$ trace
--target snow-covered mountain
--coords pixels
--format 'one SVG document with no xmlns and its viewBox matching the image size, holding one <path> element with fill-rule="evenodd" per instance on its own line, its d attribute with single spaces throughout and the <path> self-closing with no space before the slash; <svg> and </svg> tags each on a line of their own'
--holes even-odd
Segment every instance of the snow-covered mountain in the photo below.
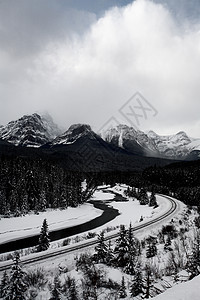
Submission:
<svg viewBox="0 0 200 300">
<path fill-rule="evenodd" d="M 140 131 L 126 125 L 118 125 L 118 126 L 111 128 L 108 130 L 101 133 L 102 138 L 106 141 L 120 147 L 133 153 L 149 155 L 157 153 L 158 155 L 157 151 L 156 146 L 153 140 L 148 137 L 144 132 Z"/>
<path fill-rule="evenodd" d="M 84 124 L 74 124 L 69 127 L 69 129 L 62 134 L 58 136 L 50 143 L 52 145 L 50 146 L 61 145 L 67 145 L 75 143 L 79 138 L 86 136 L 90 138 L 90 139 L 94 139 L 95 138 L 95 134 L 91 129 L 90 125 Z"/>
<path fill-rule="evenodd" d="M 150 139 L 154 140 L 157 149 L 162 156 L 170 157 L 174 158 L 184 158 L 188 156 L 192 151 L 196 150 L 200 150 L 200 139 L 195 139 L 188 136 L 185 132 L 181 131 L 176 134 L 172 135 L 164 136 L 159 135 L 152 131 L 149 131 L 147 134 Z"/>
<path fill-rule="evenodd" d="M 102 138 L 106 141 L 116 145 L 125 149 L 131 152 L 134 152 L 136 148 L 140 149 L 145 154 L 149 156 L 156 156 L 168 158 L 179 159 L 184 159 L 188 156 L 195 151 L 195 155 L 198 155 L 198 151 L 200 151 L 200 139 L 195 139 L 187 136 L 185 132 L 181 131 L 176 134 L 167 136 L 163 136 L 156 134 L 153 130 L 146 133 L 135 129 L 126 125 L 118 125 L 118 126 L 111 128 L 106 131 L 101 133 Z"/>
<path fill-rule="evenodd" d="M 82 144 L 87 145 L 91 148 L 94 148 L 95 152 L 97 147 L 100 153 L 101 146 L 106 147 L 108 152 L 113 150 L 114 148 L 110 148 L 108 145 L 114 146 L 116 151 L 118 147 L 129 152 L 137 155 L 168 158 L 175 159 L 193 159 L 200 158 L 200 139 L 195 139 L 190 137 L 183 131 L 173 135 L 163 136 L 159 135 L 153 131 L 145 133 L 132 127 L 125 125 L 118 125 L 107 130 L 98 135 L 93 131 L 89 125 L 85 124 L 75 124 L 70 126 L 68 130 L 63 133 L 53 121 L 50 115 L 41 116 L 36 113 L 29 115 L 25 115 L 19 119 L 11 122 L 4 126 L 0 126 L 0 140 L 11 143 L 17 146 L 34 147 L 39 147 L 47 144 L 47 147 L 64 146 L 74 145 L 73 151 L 75 148 L 76 150 L 78 143 L 80 148 Z"/>
<path fill-rule="evenodd" d="M 41 116 L 35 113 L 31 115 L 25 115 L 19 119 L 14 121 L 9 122 L 7 125 L 0 127 L 0 138 L 17 146 L 35 147 L 39 147 L 55 138 L 59 133 L 60 135 L 60 130 L 49 115 Z"/>
</svg>

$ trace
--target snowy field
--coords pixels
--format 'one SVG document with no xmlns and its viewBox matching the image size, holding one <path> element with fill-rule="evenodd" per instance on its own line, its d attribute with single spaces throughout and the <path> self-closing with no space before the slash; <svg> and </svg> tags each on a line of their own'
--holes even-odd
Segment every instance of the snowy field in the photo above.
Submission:
<svg viewBox="0 0 200 300">
<path fill-rule="evenodd" d="M 185 283 L 177 284 L 179 285 L 172 287 L 174 288 L 169 289 L 162 294 L 159 295 L 151 299 L 158 300 L 170 300 L 168 299 L 175 300 L 199 300 L 200 298 L 200 276 L 198 276 L 193 279 L 192 280 Z"/>
<path fill-rule="evenodd" d="M 99 232 L 108 226 L 113 227 L 120 226 L 118 225 L 122 224 L 129 227 L 130 221 L 133 225 L 139 222 L 142 215 L 143 219 L 143 223 L 147 222 L 151 218 L 154 216 L 159 216 L 168 211 L 171 206 L 168 200 L 162 197 L 157 195 L 156 198 L 159 206 L 155 209 L 146 205 L 141 207 L 138 200 L 131 198 L 126 202 L 113 201 L 109 202 L 109 205 L 119 210 L 120 214 L 113 220 L 98 228 Z M 117 193 L 123 195 L 128 186 L 124 185 L 117 185 L 113 187 L 105 189 L 108 191 L 103 194 L 101 190 L 97 190 L 93 195 L 92 200 L 98 200 L 102 199 L 105 201 L 115 198 L 113 193 Z"/>
<path fill-rule="evenodd" d="M 102 214 L 102 210 L 94 208 L 92 204 L 86 203 L 76 208 L 72 208 L 70 207 L 65 210 L 60 210 L 58 209 L 39 213 L 38 215 L 34 214 L 30 214 L 25 216 L 12 218 L 2 218 L 0 221 L 0 243 L 11 240 L 40 233 L 40 229 L 43 221 L 46 217 L 49 227 L 49 231 L 53 230 L 70 227 L 74 225 L 82 224 L 99 216 Z"/>
<path fill-rule="evenodd" d="M 0 243 L 19 238 L 30 236 L 35 234 L 39 234 L 43 220 L 46 218 L 49 226 L 49 231 L 70 227 L 75 225 L 82 224 L 99 216 L 102 214 L 102 210 L 94 208 L 92 204 L 86 203 L 76 208 L 69 208 L 65 210 L 54 210 L 43 212 L 38 215 L 30 214 L 26 216 L 14 218 L 2 218 L 0 221 Z M 131 198 L 127 201 L 124 202 L 114 201 L 115 193 L 123 195 L 124 191 L 127 187 L 126 185 L 117 185 L 111 188 L 107 186 L 105 190 L 97 189 L 90 200 L 96 200 L 109 201 L 108 205 L 109 205 L 119 210 L 120 214 L 113 220 L 100 227 L 92 230 L 98 233 L 107 227 L 116 227 L 123 223 L 127 227 L 131 222 L 133 226 L 138 223 L 141 217 L 143 217 L 143 223 L 147 222 L 151 218 L 162 214 L 169 209 L 169 201 L 160 196 L 157 196 L 158 208 L 154 209 L 148 206 L 141 206 L 138 201 Z M 100 187 L 104 189 L 104 186 Z"/>
</svg>

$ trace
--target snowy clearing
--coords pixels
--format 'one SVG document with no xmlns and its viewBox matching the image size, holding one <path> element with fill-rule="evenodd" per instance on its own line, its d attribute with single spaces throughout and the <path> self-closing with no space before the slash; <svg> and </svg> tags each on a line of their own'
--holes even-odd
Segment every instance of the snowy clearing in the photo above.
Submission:
<svg viewBox="0 0 200 300">
<path fill-rule="evenodd" d="M 153 299 L 158 300 L 167 300 L 171 299 L 176 300 L 199 300 L 200 296 L 200 286 L 199 282 L 200 280 L 200 276 L 198 276 L 193 279 L 192 280 L 185 283 L 177 284 L 179 285 L 175 286 L 174 287 L 169 289 L 162 294 L 159 295 L 153 298 Z"/>
<path fill-rule="evenodd" d="M 47 210 L 49 211 L 39 213 L 38 215 L 34 214 L 30 214 L 25 216 L 12 218 L 2 218 L 0 221 L 0 241 L 1 243 L 15 239 L 33 235 L 35 234 L 39 234 L 42 223 L 46 217 L 49 227 L 50 231 L 58 229 L 65 228 L 84 223 L 97 217 L 102 214 L 102 210 L 97 209 L 93 207 L 93 205 L 89 203 L 86 203 L 76 208 L 72 208 L 70 207 L 64 210 L 58 210 L 60 209 L 52 210 Z"/>
</svg>

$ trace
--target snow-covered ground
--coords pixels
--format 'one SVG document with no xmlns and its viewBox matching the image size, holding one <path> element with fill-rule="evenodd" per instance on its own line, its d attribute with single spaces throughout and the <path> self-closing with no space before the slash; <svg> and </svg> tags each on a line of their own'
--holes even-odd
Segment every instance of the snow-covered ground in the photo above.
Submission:
<svg viewBox="0 0 200 300">
<path fill-rule="evenodd" d="M 141 206 L 137 200 L 130 198 L 129 201 L 125 201 L 121 202 L 114 199 L 116 193 L 124 195 L 124 190 L 128 187 L 124 185 L 117 185 L 114 187 L 108 187 L 104 190 L 97 190 L 94 194 L 91 200 L 103 200 L 109 205 L 119 210 L 120 214 L 113 220 L 98 228 L 93 230 L 98 233 L 107 227 L 116 227 L 122 224 L 128 226 L 131 222 L 133 226 L 137 225 L 142 215 L 144 219 L 143 223 L 147 222 L 151 218 L 159 216 L 168 211 L 170 204 L 166 198 L 157 195 L 158 208 L 154 209 L 147 206 Z M 75 225 L 93 218 L 102 213 L 102 210 L 96 210 L 91 204 L 87 203 L 77 208 L 69 208 L 64 211 L 57 210 L 53 212 L 48 212 L 37 215 L 30 215 L 26 217 L 29 220 L 25 227 L 18 227 L 18 232 L 22 231 L 24 236 L 29 235 L 29 231 L 33 225 L 33 218 L 39 218 L 39 224 L 34 228 L 31 229 L 39 232 L 43 219 L 47 218 L 49 224 L 50 230 Z M 74 256 L 79 254 L 84 250 L 78 250 L 67 255 L 63 254 L 57 257 L 51 257 L 44 262 L 40 262 L 39 266 L 43 268 L 47 274 L 51 274 L 50 278 L 52 279 L 52 274 L 57 273 L 58 271 L 58 267 L 63 266 L 68 268 L 69 274 L 77 280 L 80 281 L 80 274 L 75 269 L 75 265 Z M 198 288 L 198 282 L 199 278 L 195 278 L 194 280 L 174 287 L 168 290 L 164 293 L 154 298 L 160 300 L 166 300 L 170 299 L 177 300 L 197 300 L 197 294 L 199 299 L 200 288 Z M 176 219 L 177 210 L 174 216 L 169 217 L 167 221 L 162 221 L 142 230 L 138 231 L 136 235 L 140 237 L 140 240 L 144 236 L 158 230 L 158 227 L 171 220 L 172 217 Z M 107 277 L 120 283 L 121 282 L 122 274 L 121 270 L 109 267 L 105 267 Z M 14 218 L 10 219 L 0 220 L 0 241 L 3 234 L 3 231 L 1 225 L 1 221 L 8 222 L 9 226 L 5 235 L 9 234 L 9 229 L 16 237 L 16 226 L 13 222 L 17 220 L 16 222 L 24 218 Z M 36 299 L 49 299 L 50 295 L 47 286 L 44 291 L 40 291 Z M 177 201 L 179 214 L 183 213 L 184 204 Z M 125 274 L 125 280 L 128 285 L 131 280 L 131 277 Z M 27 268 L 33 268 L 38 267 L 38 263 L 36 262 Z M 35 257 L 41 253 L 34 253 L 29 255 L 30 258 Z M 48 249 L 47 252 L 53 252 L 55 249 Z M 52 215 L 52 220 L 48 219 L 49 215 Z M 92 249 L 88 248 L 87 251 L 93 251 Z M 132 299 L 128 295 L 126 299 Z M 6 264 L 6 262 L 2 262 L 1 265 Z M 79 235 L 87 234 L 86 232 Z M 98 298 L 101 300 L 106 298 Z"/>
<path fill-rule="evenodd" d="M 53 230 L 70 227 L 76 225 L 84 223 L 97 217 L 102 214 L 102 210 L 97 209 L 93 207 L 93 205 L 89 203 L 86 203 L 76 208 L 72 208 L 70 207 L 64 210 L 58 210 L 60 209 L 53 210 L 49 210 L 45 212 L 42 212 L 37 215 L 35 214 L 30 214 L 22 217 L 4 218 L 0 219 L 0 243 L 27 236 L 29 236 L 40 233 L 40 229 L 43 221 L 46 217 L 49 227 L 49 231 Z"/>
<path fill-rule="evenodd" d="M 109 205 L 119 210 L 120 214 L 113 220 L 94 230 L 98 233 L 107 227 L 115 227 L 121 224 L 128 226 L 131 222 L 133 226 L 137 225 L 142 215 L 143 219 L 142 224 L 149 221 L 152 217 L 158 217 L 162 215 L 170 209 L 171 204 L 167 199 L 160 195 L 156 195 L 157 202 L 159 206 L 155 209 L 146 205 L 141 207 L 138 200 L 131 198 L 127 202 L 111 201 Z M 124 195 L 124 191 L 127 189 L 127 185 L 122 184 L 118 184 L 111 188 L 109 187 L 106 188 L 106 192 L 102 193 L 102 190 L 98 190 L 93 194 L 92 200 L 103 200 L 107 201 L 115 197 L 113 193 Z M 147 235 L 155 229 L 155 224 L 154 224 L 149 227 L 141 230 L 136 234 L 142 236 Z M 185 205 L 179 201 L 176 201 L 179 208 L 175 211 L 174 215 L 176 215 L 178 210 L 181 215 Z M 156 228 L 158 226 L 162 227 L 162 225 L 166 223 L 166 219 L 157 223 L 156 224 Z M 169 221 L 174 217 L 170 215 L 167 219 Z M 101 187 L 104 188 L 104 186 Z"/>
<path fill-rule="evenodd" d="M 190 281 L 183 283 L 177 285 L 172 288 L 169 289 L 162 294 L 159 295 L 153 298 L 153 299 L 158 300 L 170 300 L 168 299 L 175 300 L 199 300 L 200 298 L 200 276 L 198 276 L 196 277 Z"/>
<path fill-rule="evenodd" d="M 42 223 L 46 217 L 49 228 L 50 231 L 82 224 L 99 216 L 102 214 L 102 210 L 94 208 L 92 204 L 86 203 L 75 208 L 70 207 L 65 210 L 61 210 L 57 209 L 39 213 L 38 215 L 34 214 L 30 214 L 25 216 L 20 217 L 4 218 L 0 219 L 0 243 L 1 243 L 15 239 L 30 236 L 35 234 L 39 234 Z M 153 209 L 147 206 L 141 207 L 138 201 L 133 201 L 131 200 L 126 202 L 119 202 L 113 201 L 108 204 L 119 210 L 120 214 L 117 218 L 99 228 L 98 232 L 107 227 L 108 226 L 117 226 L 121 224 L 127 225 L 131 222 L 133 223 L 138 222 L 141 216 L 146 217 L 151 217 Z M 112 200 L 115 195 L 113 192 L 117 192 L 123 194 L 124 190 L 126 186 L 121 187 L 118 185 L 112 188 L 107 188 L 107 191 L 102 190 L 98 190 L 93 194 L 92 200 L 100 200 L 105 201 Z M 110 190 L 112 192 L 106 192 Z"/>
<path fill-rule="evenodd" d="M 4 218 L 0 219 L 0 243 L 23 237 L 39 234 L 43 220 L 46 218 L 49 226 L 49 231 L 70 227 L 75 225 L 82 224 L 99 216 L 102 214 L 102 210 L 94 208 L 92 204 L 86 203 L 76 208 L 68 208 L 65 210 L 48 210 L 48 211 L 39 213 L 39 215 L 31 214 L 25 216 L 13 218 Z M 120 214 L 115 219 L 96 229 L 95 232 L 98 233 L 107 227 L 116 227 L 123 223 L 126 227 L 131 223 L 133 225 L 139 222 L 141 215 L 144 219 L 142 222 L 144 223 L 154 216 L 159 216 L 169 209 L 170 202 L 161 196 L 157 196 L 157 200 L 159 207 L 155 209 L 147 206 L 141 206 L 138 201 L 131 198 L 127 201 L 124 202 L 114 201 L 115 193 L 123 195 L 124 191 L 127 187 L 126 185 L 117 185 L 111 188 L 107 186 L 105 190 L 97 190 L 92 197 L 91 200 L 99 200 L 106 201 L 110 200 L 109 205 L 119 210 Z M 104 189 L 104 186 L 100 187 Z"/>
</svg>

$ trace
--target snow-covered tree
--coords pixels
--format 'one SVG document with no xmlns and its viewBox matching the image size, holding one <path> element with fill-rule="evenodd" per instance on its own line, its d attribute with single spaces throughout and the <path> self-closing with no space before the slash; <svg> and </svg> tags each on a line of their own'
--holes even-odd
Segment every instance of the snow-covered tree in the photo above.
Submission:
<svg viewBox="0 0 200 300">
<path fill-rule="evenodd" d="M 135 263 L 136 257 L 140 252 L 140 247 L 139 242 L 135 237 L 134 238 L 132 225 L 131 222 L 127 231 L 128 253 L 127 251 L 127 260 L 126 264 L 124 268 L 124 272 L 128 274 L 133 275 L 135 274 Z"/>
<path fill-rule="evenodd" d="M 78 300 L 79 298 L 79 297 L 76 284 L 75 279 L 70 277 L 71 276 L 67 276 L 64 286 L 64 291 L 66 296 L 68 300 Z"/>
<path fill-rule="evenodd" d="M 41 228 L 40 236 L 39 239 L 39 243 L 37 248 L 39 252 L 42 251 L 44 251 L 48 249 L 50 244 L 50 240 L 48 230 L 48 226 L 47 221 L 48 220 L 44 219 L 43 224 Z"/>
<path fill-rule="evenodd" d="M 170 235 L 167 235 L 167 238 L 164 246 L 164 250 L 172 250 L 171 246 L 170 248 L 171 244 L 171 239 Z"/>
<path fill-rule="evenodd" d="M 141 205 L 145 205 L 149 204 L 149 199 L 147 193 L 147 191 L 143 188 L 141 188 L 138 195 L 138 199 Z"/>
<path fill-rule="evenodd" d="M 127 294 L 126 292 L 126 288 L 124 276 L 122 276 L 122 279 L 119 291 L 119 297 L 122 298 L 126 298 Z"/>
<path fill-rule="evenodd" d="M 4 271 L 1 281 L 0 286 L 0 298 L 6 299 L 6 298 L 8 295 L 9 279 L 8 275 L 6 271 Z"/>
<path fill-rule="evenodd" d="M 108 245 L 107 254 L 106 261 L 107 265 L 111 266 L 113 264 L 114 260 L 114 254 L 112 246 L 112 244 L 111 240 L 109 240 Z"/>
<path fill-rule="evenodd" d="M 98 240 L 98 244 L 95 248 L 95 252 L 94 257 L 95 261 L 99 263 L 106 263 L 107 259 L 108 252 L 108 248 L 105 242 L 104 233 L 104 231 L 100 231 L 102 232 L 99 234 L 97 238 Z"/>
<path fill-rule="evenodd" d="M 194 223 L 195 225 L 199 230 L 200 226 L 200 216 L 194 218 Z"/>
<path fill-rule="evenodd" d="M 154 241 L 149 238 L 148 238 L 147 242 L 146 257 L 149 258 L 154 257 L 157 253 L 157 248 L 155 242 L 156 241 Z"/>
<path fill-rule="evenodd" d="M 131 284 L 130 289 L 130 293 L 132 297 L 136 297 L 137 296 L 143 292 L 143 279 L 141 267 L 141 263 L 140 260 L 138 260 L 135 265 L 135 274 L 133 275 Z"/>
<path fill-rule="evenodd" d="M 114 251 L 115 256 L 115 260 L 116 266 L 121 267 L 123 268 L 126 264 L 127 263 L 128 251 L 128 244 L 126 230 L 124 225 L 120 225 L 120 233 L 119 231 L 120 236 L 119 237 L 116 241 L 116 245 Z"/>
<path fill-rule="evenodd" d="M 143 288 L 144 288 L 143 293 L 144 294 L 143 299 L 149 299 L 151 297 L 150 292 L 151 294 L 151 290 L 153 287 L 152 282 L 153 282 L 152 278 L 152 274 L 151 269 L 149 265 L 146 265 L 145 268 L 145 273 L 144 277 Z"/>
<path fill-rule="evenodd" d="M 190 274 L 190 279 L 191 279 L 196 276 L 200 274 L 200 231 L 198 230 L 195 238 L 193 246 L 192 253 L 190 256 L 188 260 L 187 267 L 188 271 Z"/>
<path fill-rule="evenodd" d="M 27 287 L 25 281 L 25 274 L 20 265 L 20 256 L 18 252 L 16 252 L 14 253 L 13 262 L 14 263 L 13 265 L 10 274 L 8 288 L 8 298 L 4 298 L 6 299 L 13 300 L 25 300 L 25 292 L 27 289 Z"/>
<path fill-rule="evenodd" d="M 41 211 L 45 211 L 47 206 L 46 193 L 44 190 L 42 190 L 39 197 L 39 208 Z"/>
<path fill-rule="evenodd" d="M 157 207 L 158 206 L 156 198 L 154 191 L 152 191 L 150 196 L 149 205 L 151 207 Z"/>
<path fill-rule="evenodd" d="M 63 299 L 61 297 L 62 294 L 61 289 L 61 282 L 58 275 L 57 274 L 54 278 L 54 281 L 53 286 L 51 290 L 51 296 L 50 300 L 59 300 Z"/>
</svg>

